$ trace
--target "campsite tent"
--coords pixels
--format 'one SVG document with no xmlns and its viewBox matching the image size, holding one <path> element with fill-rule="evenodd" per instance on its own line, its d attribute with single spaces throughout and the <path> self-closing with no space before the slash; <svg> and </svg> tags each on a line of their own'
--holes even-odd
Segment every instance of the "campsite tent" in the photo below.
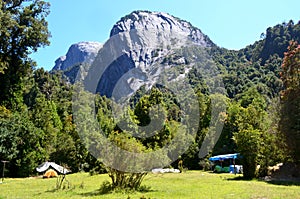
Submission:
<svg viewBox="0 0 300 199">
<path fill-rule="evenodd" d="M 50 170 L 47 170 L 43 176 L 43 178 L 47 178 L 58 177 L 58 175 L 56 171 L 52 169 L 48 169 Z"/>
<path fill-rule="evenodd" d="M 58 172 L 62 174 L 66 174 L 71 172 L 67 169 L 53 162 L 46 162 L 42 164 L 37 167 L 36 170 L 39 172 L 44 172 L 49 169 L 49 167 L 54 169 L 57 173 Z"/>
</svg>

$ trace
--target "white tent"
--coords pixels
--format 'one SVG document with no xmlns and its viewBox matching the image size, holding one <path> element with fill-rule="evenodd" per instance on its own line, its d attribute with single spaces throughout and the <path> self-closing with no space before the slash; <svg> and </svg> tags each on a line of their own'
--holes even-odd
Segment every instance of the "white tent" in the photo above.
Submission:
<svg viewBox="0 0 300 199">
<path fill-rule="evenodd" d="M 42 164 L 37 167 L 36 170 L 39 172 L 44 172 L 50 168 L 48 167 L 51 167 L 57 171 L 58 172 L 62 174 L 66 174 L 72 172 L 67 169 L 53 162 L 46 162 Z"/>
<path fill-rule="evenodd" d="M 155 168 L 157 169 L 152 169 L 152 173 L 180 173 L 180 170 L 179 169 L 175 169 L 165 168 L 166 169 L 160 168 Z"/>
</svg>

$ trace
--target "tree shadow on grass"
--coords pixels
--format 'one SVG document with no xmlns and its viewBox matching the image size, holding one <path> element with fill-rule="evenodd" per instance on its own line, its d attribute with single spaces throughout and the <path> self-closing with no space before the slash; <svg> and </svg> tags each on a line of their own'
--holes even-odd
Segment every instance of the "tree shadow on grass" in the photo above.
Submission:
<svg viewBox="0 0 300 199">
<path fill-rule="evenodd" d="M 74 187 L 70 188 L 66 189 L 67 188 L 59 189 L 55 188 L 47 190 L 47 191 L 44 192 L 46 193 L 52 193 L 61 192 L 66 191 L 64 192 L 72 191 L 76 188 Z M 34 195 L 38 196 L 36 195 L 40 195 L 43 193 L 41 193 L 41 192 Z"/>
<path fill-rule="evenodd" d="M 54 193 L 58 191 L 56 188 L 52 188 L 54 189 L 50 189 L 44 192 L 48 193 Z"/>
<path fill-rule="evenodd" d="M 275 185 L 290 186 L 300 186 L 300 179 L 289 179 L 285 180 L 269 179 L 267 180 L 263 179 L 259 179 L 257 180 L 262 181 L 266 183 Z M 233 178 L 229 178 L 226 180 L 231 181 L 251 181 L 251 179 L 246 179 L 242 176 L 238 176 Z"/>
<path fill-rule="evenodd" d="M 275 180 L 265 181 L 269 184 L 277 185 L 286 186 L 300 186 L 300 179 L 295 179 L 297 180 Z"/>
<path fill-rule="evenodd" d="M 245 178 L 242 176 L 238 176 L 231 178 L 227 178 L 228 181 L 251 181 L 252 179 Z"/>
<path fill-rule="evenodd" d="M 122 189 L 113 189 L 109 184 L 105 184 L 105 183 L 100 187 L 101 188 L 94 191 L 83 193 L 78 194 L 81 195 L 83 197 L 93 197 L 110 194 L 117 193 L 128 194 L 137 193 L 141 193 L 156 192 L 150 188 L 152 187 L 145 186 L 141 186 L 138 190 Z"/>
<path fill-rule="evenodd" d="M 110 193 L 104 193 L 100 191 L 102 190 L 99 189 L 91 192 L 81 193 L 77 194 L 83 197 L 95 197 L 108 194 Z"/>
</svg>

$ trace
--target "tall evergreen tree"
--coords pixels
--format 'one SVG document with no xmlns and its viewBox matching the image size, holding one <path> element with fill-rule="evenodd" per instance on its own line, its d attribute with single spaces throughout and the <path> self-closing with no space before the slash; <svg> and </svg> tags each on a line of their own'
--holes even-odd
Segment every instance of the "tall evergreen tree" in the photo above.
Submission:
<svg viewBox="0 0 300 199">
<path fill-rule="evenodd" d="M 30 53 L 37 51 L 38 48 L 49 44 L 48 37 L 49 39 L 50 34 L 48 30 L 46 18 L 49 12 L 49 4 L 42 0 L 4 0 L 0 2 L 0 89 L 1 91 L 0 102 L 8 106 L 8 108 L 12 108 L 14 99 L 17 95 L 22 95 L 23 81 L 26 77 L 30 75 L 35 64 L 29 57 Z"/>
<path fill-rule="evenodd" d="M 282 105 L 281 110 L 281 118 L 279 127 L 286 140 L 287 145 L 290 157 L 293 162 L 300 164 L 300 96 L 299 98 L 300 92 L 300 45 L 296 42 L 292 41 L 285 55 L 282 67 L 281 79 L 282 79 L 284 85 L 284 89 L 282 93 L 281 100 Z"/>
</svg>

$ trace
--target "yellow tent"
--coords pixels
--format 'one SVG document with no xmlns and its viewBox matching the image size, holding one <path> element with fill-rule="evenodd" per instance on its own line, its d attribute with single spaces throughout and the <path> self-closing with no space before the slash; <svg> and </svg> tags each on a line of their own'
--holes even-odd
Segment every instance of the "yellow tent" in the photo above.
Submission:
<svg viewBox="0 0 300 199">
<path fill-rule="evenodd" d="M 52 169 L 48 169 L 50 170 L 47 170 L 43 176 L 43 178 L 47 178 L 58 177 L 58 175 L 56 171 Z"/>
</svg>

